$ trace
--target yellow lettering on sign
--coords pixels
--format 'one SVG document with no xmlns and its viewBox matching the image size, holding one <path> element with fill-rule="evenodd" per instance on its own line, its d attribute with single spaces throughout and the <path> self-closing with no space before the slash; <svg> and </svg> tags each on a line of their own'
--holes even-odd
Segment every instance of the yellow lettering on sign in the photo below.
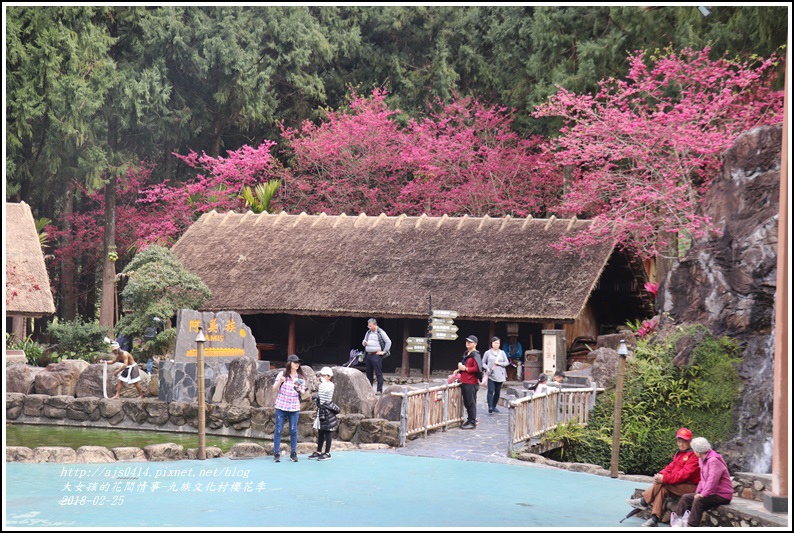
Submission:
<svg viewBox="0 0 794 533">
<path fill-rule="evenodd" d="M 204 348 L 204 357 L 227 357 L 244 356 L 245 352 L 243 348 Z M 186 357 L 197 357 L 197 349 L 191 349 L 186 352 Z"/>
<path fill-rule="evenodd" d="M 208 333 L 217 333 L 219 332 L 219 328 L 217 322 L 217 318 L 213 317 L 207 329 Z"/>
<path fill-rule="evenodd" d="M 208 341 L 213 342 L 223 342 L 225 336 L 221 335 L 209 335 L 207 338 Z"/>
<path fill-rule="evenodd" d="M 227 323 L 225 327 L 225 331 L 230 332 L 235 332 L 237 328 L 236 324 L 234 319 L 230 319 Z"/>
<path fill-rule="evenodd" d="M 189 331 L 193 331 L 198 332 L 199 328 L 201 325 L 201 321 L 199 320 L 190 320 L 189 323 Z"/>
</svg>

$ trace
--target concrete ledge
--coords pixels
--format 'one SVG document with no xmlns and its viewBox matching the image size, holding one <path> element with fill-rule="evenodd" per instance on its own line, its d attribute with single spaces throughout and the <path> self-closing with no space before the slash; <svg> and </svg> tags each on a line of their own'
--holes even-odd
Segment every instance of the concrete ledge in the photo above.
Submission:
<svg viewBox="0 0 794 533">
<path fill-rule="evenodd" d="M 775 513 L 788 513 L 788 497 L 781 496 L 777 496 L 770 494 L 764 494 L 763 501 L 764 507 L 768 512 Z"/>
</svg>

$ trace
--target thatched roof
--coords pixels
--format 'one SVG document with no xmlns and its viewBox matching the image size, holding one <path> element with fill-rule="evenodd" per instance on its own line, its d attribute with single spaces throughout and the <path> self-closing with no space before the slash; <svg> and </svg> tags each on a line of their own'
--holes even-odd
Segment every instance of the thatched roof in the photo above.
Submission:
<svg viewBox="0 0 794 533">
<path fill-rule="evenodd" d="M 581 313 L 612 251 L 612 246 L 592 246 L 582 255 L 558 255 L 549 247 L 564 235 L 573 235 L 587 227 L 591 221 L 542 219 L 405 216 L 344 216 L 235 213 L 219 214 L 211 211 L 192 225 L 173 247 L 174 254 L 209 286 L 213 295 L 205 310 L 236 310 L 242 314 L 267 313 L 325 316 L 427 317 L 429 294 L 435 309 L 457 310 L 460 319 L 528 321 L 572 321 Z"/>
<path fill-rule="evenodd" d="M 5 203 L 6 229 L 6 313 L 10 315 L 37 316 L 55 313 L 55 307 L 50 287 L 50 283 L 38 235 L 30 208 L 26 203 Z"/>
</svg>

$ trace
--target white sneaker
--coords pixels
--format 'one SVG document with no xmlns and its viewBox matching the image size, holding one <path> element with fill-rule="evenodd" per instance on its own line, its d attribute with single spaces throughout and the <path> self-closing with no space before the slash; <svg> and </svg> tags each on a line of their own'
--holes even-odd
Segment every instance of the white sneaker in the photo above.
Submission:
<svg viewBox="0 0 794 533">
<path fill-rule="evenodd" d="M 636 509 L 644 510 L 648 508 L 648 505 L 643 505 L 642 498 L 637 498 L 633 499 L 628 499 L 626 500 L 629 505 Z"/>
</svg>

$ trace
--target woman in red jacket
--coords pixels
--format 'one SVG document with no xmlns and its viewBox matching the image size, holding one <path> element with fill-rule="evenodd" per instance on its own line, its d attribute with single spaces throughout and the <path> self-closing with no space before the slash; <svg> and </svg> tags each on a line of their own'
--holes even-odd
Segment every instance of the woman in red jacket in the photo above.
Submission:
<svg viewBox="0 0 794 533">
<path fill-rule="evenodd" d="M 654 476 L 654 482 L 639 498 L 626 500 L 632 507 L 644 510 L 651 506 L 651 516 L 642 526 L 647 527 L 656 527 L 662 515 L 665 498 L 670 495 L 681 496 L 688 493 L 694 492 L 700 480 L 700 468 L 697 457 L 690 446 L 692 439 L 692 432 L 686 428 L 682 428 L 677 431 L 676 438 L 678 449 L 671 463 Z"/>
</svg>

